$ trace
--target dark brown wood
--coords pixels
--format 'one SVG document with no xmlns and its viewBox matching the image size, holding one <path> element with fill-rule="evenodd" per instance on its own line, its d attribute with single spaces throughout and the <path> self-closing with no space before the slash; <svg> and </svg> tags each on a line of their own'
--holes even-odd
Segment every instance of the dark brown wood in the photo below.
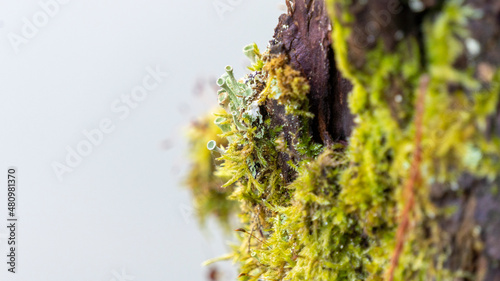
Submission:
<svg viewBox="0 0 500 281">
<path fill-rule="evenodd" d="M 293 2 L 287 1 L 289 13 L 282 15 L 275 31 L 274 39 L 271 43 L 271 54 L 286 54 L 294 68 L 302 72 L 309 81 L 310 87 L 309 99 L 310 105 L 310 111 L 316 115 L 311 123 L 311 131 L 316 141 L 328 145 L 336 141 L 345 141 L 351 132 L 353 119 L 348 108 L 347 95 L 352 87 L 349 81 L 343 78 L 337 69 L 335 63 L 333 51 L 331 47 L 331 25 L 325 5 L 323 0 L 298 0 Z"/>
</svg>

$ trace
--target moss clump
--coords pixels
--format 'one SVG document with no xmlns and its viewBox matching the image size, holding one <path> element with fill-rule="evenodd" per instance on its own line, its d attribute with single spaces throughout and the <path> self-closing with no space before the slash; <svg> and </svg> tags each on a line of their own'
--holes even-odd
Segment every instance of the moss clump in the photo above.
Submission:
<svg viewBox="0 0 500 281">
<path fill-rule="evenodd" d="M 314 117 L 311 113 L 307 111 L 308 103 L 307 94 L 309 91 L 309 86 L 306 78 L 301 75 L 299 71 L 293 69 L 290 65 L 286 64 L 286 59 L 285 55 L 281 55 L 270 60 L 264 67 L 264 71 L 268 73 L 269 80 L 266 87 L 262 93 L 259 100 L 262 104 L 267 98 L 271 98 L 277 100 L 279 104 L 285 106 L 286 114 L 302 115 L 308 117 Z"/>
<path fill-rule="evenodd" d="M 255 46 L 245 48 L 253 63 L 250 74 L 237 82 L 229 70 L 220 80 L 219 100 L 225 111 L 217 114 L 223 133 L 218 141 L 221 151 L 213 177 L 227 180 L 222 186 L 228 200 L 238 204 L 240 244 L 233 246 L 233 252 L 225 257 L 239 263 L 242 280 L 382 280 L 393 253 L 399 212 L 407 202 L 403 186 L 412 169 L 418 169 L 421 178 L 416 184 L 416 202 L 411 214 L 411 230 L 406 237 L 394 279 L 399 280 L 448 280 L 468 273 L 445 270 L 442 265 L 448 258 L 448 238 L 441 230 L 436 219 L 449 215 L 449 211 L 432 205 L 429 194 L 433 184 L 440 183 L 459 193 L 458 177 L 464 173 L 493 181 L 500 175 L 500 138 L 486 135 L 486 119 L 494 112 L 499 100 L 500 71 L 495 70 L 487 82 L 479 81 L 475 64 L 471 63 L 468 68 L 458 68 L 455 63 L 465 52 L 463 41 L 468 39 L 467 23 L 478 14 L 460 1 L 447 1 L 436 11 L 423 19 L 422 38 L 408 35 L 388 51 L 381 40 L 364 53 L 365 63 L 361 65 L 351 63 L 348 50 L 354 18 L 348 0 L 330 0 L 335 59 L 340 72 L 354 84 L 349 99 L 350 109 L 356 116 L 356 125 L 346 148 L 339 144 L 327 147 L 311 142 L 306 126 L 312 115 L 308 110 L 308 85 L 306 79 L 290 66 L 284 56 L 276 57 L 259 53 Z M 430 82 L 425 87 L 421 165 L 412 168 L 411 158 L 415 151 L 416 98 L 422 76 L 429 76 Z M 278 102 L 300 127 L 298 131 L 288 131 L 273 122 L 274 113 L 267 105 Z M 283 159 L 288 159 L 286 164 L 293 169 L 292 182 L 287 182 L 282 175 Z M 196 143 L 204 149 L 206 144 Z"/>
<path fill-rule="evenodd" d="M 298 175 L 295 181 L 286 187 L 293 195 L 289 205 L 276 208 L 277 212 L 274 218 L 274 224 L 270 235 L 266 242 L 270 245 L 255 252 L 260 260 L 276 269 L 270 274 L 263 276 L 272 280 L 360 280 L 365 279 L 367 275 L 362 266 L 370 259 L 366 254 L 367 241 L 357 217 L 348 214 L 344 211 L 345 205 L 339 198 L 342 188 L 339 183 L 339 176 L 348 163 L 341 145 L 325 149 L 316 159 L 304 161 L 298 165 Z"/>
</svg>

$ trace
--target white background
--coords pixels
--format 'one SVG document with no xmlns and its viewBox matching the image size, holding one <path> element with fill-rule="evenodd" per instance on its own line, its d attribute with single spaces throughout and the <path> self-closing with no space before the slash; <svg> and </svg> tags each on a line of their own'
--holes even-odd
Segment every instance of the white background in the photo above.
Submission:
<svg viewBox="0 0 500 281">
<path fill-rule="evenodd" d="M 222 73 L 226 64 L 232 64 L 238 77 L 243 75 L 246 61 L 241 51 L 244 45 L 255 41 L 263 50 L 271 38 L 284 2 L 280 0 L 194 0 L 190 1 L 130 0 L 73 0 L 63 5 L 22 43 L 12 43 L 15 36 L 23 36 L 24 18 L 33 23 L 43 10 L 40 4 L 51 1 L 0 0 L 0 176 L 0 222 L 0 280 L 52 281 L 207 280 L 207 269 L 200 266 L 204 260 L 224 254 L 227 250 L 224 238 L 214 223 L 203 233 L 189 212 L 191 206 L 189 194 L 180 184 L 188 168 L 183 130 L 192 120 L 211 109 L 215 104 L 216 97 L 209 82 Z M 18 274 L 8 273 L 5 261 L 7 203 L 6 170 L 9 165 L 18 166 Z M 99 121 L 110 118 L 116 127 L 70 172 L 65 173 L 60 182 L 51 166 L 55 161 L 64 165 L 68 147 L 74 148 L 87 138 L 81 132 L 98 128 Z M 111 105 L 139 85 L 147 74 L 147 66 L 171 73 L 123 120 L 111 109 Z M 224 273 L 222 280 L 234 280 L 229 265 L 218 266 Z"/>
</svg>

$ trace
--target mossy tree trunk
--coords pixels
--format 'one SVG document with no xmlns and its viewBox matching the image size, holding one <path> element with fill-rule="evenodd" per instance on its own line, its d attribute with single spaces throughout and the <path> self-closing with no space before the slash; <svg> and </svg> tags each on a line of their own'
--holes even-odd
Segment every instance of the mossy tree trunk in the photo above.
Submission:
<svg viewBox="0 0 500 281">
<path fill-rule="evenodd" d="M 417 58 L 419 72 L 433 76 L 432 54 L 427 53 L 429 48 L 456 48 L 455 44 L 460 44 L 460 51 L 449 66 L 458 71 L 467 71 L 486 89 L 498 89 L 491 84 L 499 82 L 492 77 L 500 64 L 500 2 L 483 0 L 453 1 L 463 7 L 469 5 L 478 13 L 464 24 L 465 39 L 458 34 L 456 42 L 441 41 L 442 46 L 431 46 L 433 28 L 454 28 L 450 26 L 438 26 L 436 22 L 443 19 L 448 0 L 396 1 L 375 0 L 363 1 L 335 1 L 311 0 L 287 1 L 288 12 L 280 17 L 271 46 L 270 52 L 274 57 L 285 53 L 290 64 L 307 78 L 310 84 L 309 109 L 315 116 L 308 129 L 314 140 L 325 145 L 330 145 L 336 142 L 347 143 L 354 127 L 354 116 L 349 109 L 348 96 L 353 88 L 351 80 L 357 77 L 369 89 L 367 76 L 376 71 L 381 58 L 373 59 L 373 50 L 379 50 L 379 56 L 401 51 L 397 47 L 414 48 L 409 53 Z M 454 272 L 467 272 L 466 276 L 457 278 L 467 280 L 500 280 L 500 194 L 497 190 L 499 185 L 498 177 L 475 174 L 462 170 L 457 181 L 431 184 L 428 194 L 432 202 L 441 209 L 452 208 L 456 211 L 450 216 L 441 216 L 437 219 L 444 238 L 442 242 L 448 253 L 444 266 Z M 398 107 L 396 96 L 409 90 L 415 83 L 396 73 L 385 80 L 383 102 L 387 103 L 402 129 L 409 125 L 413 117 L 412 110 L 407 114 L 399 114 L 406 108 Z M 342 72 L 336 64 L 331 33 L 332 26 L 328 12 L 328 8 L 340 24 L 348 26 L 350 30 L 345 43 L 347 51 L 343 60 L 351 65 Z M 288 136 L 302 125 L 297 117 L 284 114 L 284 109 L 274 101 L 268 101 L 267 112 L 274 112 L 273 118 L 275 125 L 284 125 Z M 485 128 L 481 131 L 486 139 L 500 136 L 500 102 L 488 116 Z M 444 82 L 448 88 L 448 94 L 453 95 L 456 90 L 464 91 L 467 97 L 472 99 L 472 91 L 459 82 L 450 80 Z M 294 178 L 294 173 L 286 162 L 290 160 L 288 154 L 282 154 L 280 164 L 284 177 L 290 183 Z M 293 142 L 289 136 L 286 141 Z"/>
<path fill-rule="evenodd" d="M 242 280 L 500 280 L 500 71 L 500 2 L 491 0 L 366 0 L 287 0 L 288 12 L 281 16 L 268 50 L 261 53 L 254 44 L 245 47 L 244 52 L 252 62 L 251 71 L 241 80 L 235 79 L 231 66 L 217 81 L 220 110 L 194 125 L 191 137 L 194 165 L 187 182 L 191 189 L 201 218 L 214 213 L 226 226 L 232 214 L 237 213 L 241 244 L 221 259 L 232 259 L 239 263 Z"/>
</svg>

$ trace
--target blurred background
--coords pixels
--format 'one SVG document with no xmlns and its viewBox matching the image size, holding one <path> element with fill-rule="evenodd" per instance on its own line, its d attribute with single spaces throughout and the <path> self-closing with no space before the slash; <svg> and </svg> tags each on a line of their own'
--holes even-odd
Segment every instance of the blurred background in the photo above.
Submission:
<svg viewBox="0 0 500 281">
<path fill-rule="evenodd" d="M 234 65 L 236 77 L 243 77 L 247 61 L 241 51 L 246 44 L 255 42 L 264 50 L 284 9 L 282 0 L 194 0 L 188 1 L 66 0 L 0 1 L 0 172 L 6 180 L 8 166 L 18 167 L 18 261 L 16 274 L 8 273 L 5 261 L 0 267 L 0 280 L 87 280 L 115 281 L 146 280 L 210 280 L 211 271 L 216 270 L 221 273 L 219 280 L 235 280 L 236 271 L 229 262 L 207 268 L 200 265 L 203 261 L 226 253 L 226 241 L 232 238 L 223 234 L 215 222 L 209 222 L 207 230 L 201 230 L 197 224 L 189 193 L 181 185 L 189 166 L 184 130 L 191 122 L 217 105 L 213 82 L 223 72 L 226 64 Z M 0 260 L 6 260 L 7 240 L 7 184 L 5 180 L 0 185 Z"/>
</svg>

